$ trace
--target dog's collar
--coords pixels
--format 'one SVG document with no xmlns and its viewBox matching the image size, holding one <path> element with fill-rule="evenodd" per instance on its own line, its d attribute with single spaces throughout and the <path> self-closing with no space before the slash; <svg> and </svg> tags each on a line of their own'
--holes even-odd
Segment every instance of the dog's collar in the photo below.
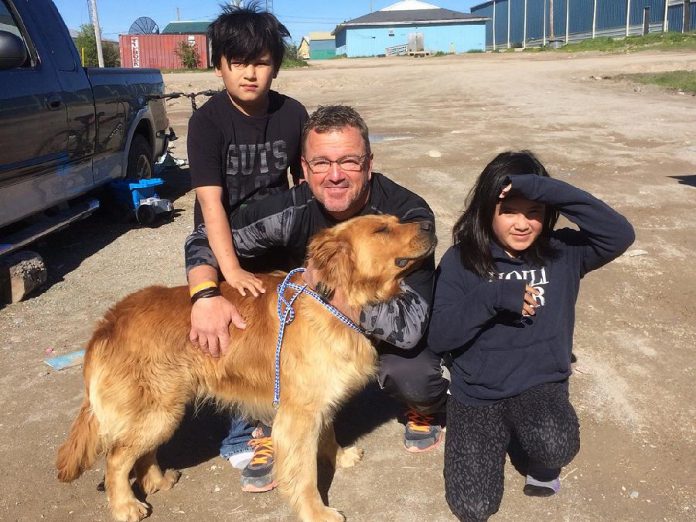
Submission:
<svg viewBox="0 0 696 522">
<path fill-rule="evenodd" d="M 292 306 L 297 298 L 303 293 L 311 296 L 323 305 L 329 312 L 346 325 L 361 334 L 366 335 L 365 330 L 328 302 L 334 291 L 320 282 L 317 286 L 317 291 L 310 289 L 307 284 L 299 285 L 290 280 L 295 274 L 304 272 L 306 268 L 298 268 L 289 272 L 277 289 L 278 296 L 277 309 L 280 324 L 275 357 L 275 377 L 273 406 L 278 408 L 280 400 L 280 353 L 284 334 L 285 326 L 294 320 L 295 312 Z M 286 299 L 285 291 L 289 288 L 297 291 L 291 298 Z"/>
</svg>

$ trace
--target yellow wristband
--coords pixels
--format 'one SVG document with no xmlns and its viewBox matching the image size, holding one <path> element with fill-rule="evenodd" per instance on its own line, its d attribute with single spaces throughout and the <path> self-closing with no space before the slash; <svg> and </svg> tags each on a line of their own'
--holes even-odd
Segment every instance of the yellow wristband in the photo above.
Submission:
<svg viewBox="0 0 696 522">
<path fill-rule="evenodd" d="M 191 290 L 190 291 L 190 296 L 192 296 L 198 292 L 209 288 L 217 288 L 218 286 L 217 282 L 211 281 L 205 281 L 189 289 Z"/>
</svg>

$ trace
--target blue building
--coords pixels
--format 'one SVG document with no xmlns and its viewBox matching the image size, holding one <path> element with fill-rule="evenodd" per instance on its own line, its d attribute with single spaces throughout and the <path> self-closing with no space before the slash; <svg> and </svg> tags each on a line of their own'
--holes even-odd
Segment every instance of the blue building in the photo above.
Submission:
<svg viewBox="0 0 696 522">
<path fill-rule="evenodd" d="M 671 31 L 684 32 L 696 29 L 696 6 L 694 0 L 491 0 L 471 7 L 471 13 L 489 19 L 486 23 L 486 49 L 491 50 L 503 48 L 537 46 L 551 44 L 563 44 L 601 36 L 618 37 L 654 32 Z"/>
<path fill-rule="evenodd" d="M 350 57 L 373 56 L 392 54 L 426 54 L 439 52 L 458 53 L 474 50 L 485 50 L 485 28 L 486 18 L 480 15 L 467 14 L 449 10 L 417 0 L 403 0 L 377 11 L 339 24 L 333 32 L 335 36 L 336 54 Z"/>
</svg>

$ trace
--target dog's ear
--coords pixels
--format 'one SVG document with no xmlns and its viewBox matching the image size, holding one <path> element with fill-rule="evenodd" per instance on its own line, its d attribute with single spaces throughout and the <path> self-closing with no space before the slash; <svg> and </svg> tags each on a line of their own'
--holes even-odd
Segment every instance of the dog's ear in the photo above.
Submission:
<svg viewBox="0 0 696 522">
<path fill-rule="evenodd" d="M 317 273 L 316 280 L 322 285 L 324 292 L 333 294 L 333 290 L 340 287 L 344 288 L 349 284 L 353 273 L 353 250 L 351 244 L 330 228 L 315 235 L 308 248 L 308 259 Z"/>
</svg>

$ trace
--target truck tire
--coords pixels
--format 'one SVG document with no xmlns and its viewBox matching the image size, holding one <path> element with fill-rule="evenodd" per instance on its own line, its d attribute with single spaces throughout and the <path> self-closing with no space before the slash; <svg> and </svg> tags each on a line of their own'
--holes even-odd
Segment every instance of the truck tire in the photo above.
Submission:
<svg viewBox="0 0 696 522">
<path fill-rule="evenodd" d="M 151 178 L 153 173 L 153 160 L 151 147 L 147 139 L 142 134 L 135 134 L 132 140 L 128 156 L 128 161 L 126 177 L 138 180 Z"/>
</svg>

